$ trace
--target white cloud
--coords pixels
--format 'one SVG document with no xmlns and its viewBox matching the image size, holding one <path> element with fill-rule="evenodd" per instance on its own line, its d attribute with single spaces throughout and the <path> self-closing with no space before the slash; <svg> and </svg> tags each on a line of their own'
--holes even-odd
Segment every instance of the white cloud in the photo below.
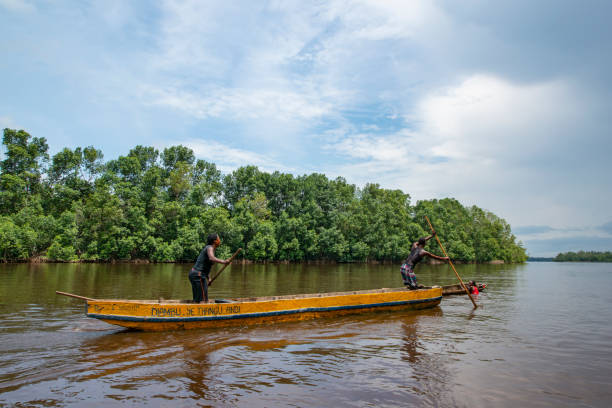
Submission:
<svg viewBox="0 0 612 408">
<path fill-rule="evenodd" d="M 440 30 L 442 25 L 447 25 L 447 19 L 443 12 L 431 1 L 411 0 L 413 1 L 396 0 L 386 1 L 364 0 L 359 2 L 352 3 L 338 2 L 331 9 L 335 11 L 337 16 L 346 21 L 353 35 L 360 41 L 366 39 L 372 41 L 405 38 L 413 38 L 419 36 L 424 32 L 432 32 L 431 26 L 434 21 L 436 30 Z"/>
<path fill-rule="evenodd" d="M 559 171 L 564 165 L 555 155 L 558 150 L 567 148 L 567 144 L 579 143 L 580 135 L 573 132 L 575 125 L 585 109 L 570 83 L 560 80 L 536 84 L 518 84 L 490 75 L 474 75 L 453 86 L 430 92 L 417 103 L 414 111 L 405 115 L 412 128 L 385 135 L 361 133 L 349 134 L 335 143 L 328 144 L 326 148 L 353 159 L 349 164 L 338 166 L 337 172 L 358 183 L 377 182 L 388 188 L 400 188 L 412 194 L 414 199 L 425 199 L 435 197 L 455 197 L 467 205 L 476 204 L 520 224 L 527 224 L 535 219 L 552 226 L 564 224 L 573 216 L 576 223 L 585 223 L 586 217 L 575 217 L 576 199 L 567 196 L 567 181 Z"/>
<path fill-rule="evenodd" d="M 320 100 L 314 95 L 306 95 L 295 92 L 284 92 L 267 89 L 231 89 L 223 88 L 207 92 L 193 93 L 179 89 L 150 89 L 145 92 L 145 99 L 150 100 L 149 104 L 171 107 L 182 111 L 196 118 L 201 119 L 220 117 L 231 119 L 261 119 L 280 120 L 315 119 L 329 113 L 332 109 L 331 104 Z"/>
<path fill-rule="evenodd" d="M 5 116 L 0 116 L 0 129 L 9 128 L 13 128 L 15 127 L 14 122 L 11 117 Z"/>
<path fill-rule="evenodd" d="M 285 71 L 286 65 L 322 27 L 312 15 L 317 15 L 315 10 L 307 8 L 289 8 L 282 4 L 209 2 L 193 1 L 165 2 L 161 11 L 160 33 L 157 38 L 157 50 L 152 55 L 153 68 L 175 77 L 177 86 L 201 80 L 206 81 L 217 80 L 229 88 L 265 88 L 285 85 L 289 72 Z"/>
<path fill-rule="evenodd" d="M 322 122 L 339 124 L 344 121 L 343 112 L 352 111 L 362 103 L 379 102 L 382 94 L 375 78 L 371 78 L 376 89 L 368 89 L 358 82 L 364 78 L 363 69 L 369 65 L 370 51 L 379 49 L 376 44 L 365 42 L 406 37 L 430 29 L 431 23 L 444 20 L 444 15 L 428 1 L 399 2 L 380 2 L 366 1 L 351 3 L 337 1 L 306 7 L 301 3 L 273 2 L 265 4 L 187 1 L 181 2 L 166 1 L 161 4 L 155 32 L 150 32 L 152 44 L 122 65 L 108 62 L 99 76 L 106 79 L 91 82 L 100 85 L 95 89 L 106 98 L 123 99 L 121 106 L 134 106 L 134 93 L 138 93 L 141 107 L 171 108 L 202 122 L 211 119 L 230 121 L 250 130 L 252 137 L 263 137 L 287 149 L 287 145 L 312 145 L 313 129 Z M 121 3 L 113 3 L 101 14 L 110 27 L 121 26 L 125 13 Z M 391 99 L 397 99 L 397 95 L 389 94 Z"/>
<path fill-rule="evenodd" d="M 544 229 L 540 232 L 536 231 L 524 233 L 521 228 L 517 229 L 516 235 L 518 239 L 525 243 L 528 253 L 532 256 L 548 256 L 553 257 L 560 253 L 571 251 L 576 252 L 581 250 L 590 251 L 609 251 L 612 246 L 612 234 L 603 230 L 599 227 L 588 226 L 579 228 L 554 228 Z"/>
<path fill-rule="evenodd" d="M 589 226 L 588 227 L 572 228 L 552 228 L 547 231 L 524 234 L 524 233 L 519 234 L 522 240 L 547 240 L 564 239 L 575 238 L 577 242 L 582 239 L 587 238 L 591 239 L 596 238 L 610 238 L 612 235 L 605 231 L 602 231 L 599 227 Z"/>
<path fill-rule="evenodd" d="M 212 140 L 202 140 L 188 139 L 190 140 L 177 141 L 170 143 L 159 143 L 157 147 L 162 149 L 171 145 L 182 145 L 191 148 L 197 158 L 202 159 L 215 164 L 219 170 L 225 173 L 229 173 L 241 166 L 252 165 L 257 166 L 260 170 L 268 172 L 280 171 L 285 172 L 295 172 L 296 168 L 289 168 L 278 162 L 272 157 L 264 155 L 248 150 L 232 147 L 220 142 Z"/>
<path fill-rule="evenodd" d="M 332 83 L 319 80 L 318 74 L 299 70 L 316 58 L 309 46 L 326 27 L 330 17 L 319 13 L 324 7 L 308 8 L 285 2 L 235 4 L 192 1 L 180 2 L 164 2 L 160 15 L 160 27 L 155 46 L 145 57 L 144 72 L 139 87 L 142 105 L 173 109 L 202 122 L 213 119 L 231 122 L 237 127 L 248 129 L 244 138 L 264 138 L 268 149 L 274 143 L 283 148 L 308 141 L 300 140 L 299 136 L 306 134 L 322 120 L 338 116 L 337 112 L 350 97 L 353 92 L 340 89 Z"/>
<path fill-rule="evenodd" d="M 575 122 L 582 109 L 570 85 L 561 80 L 535 84 L 515 84 L 490 75 L 473 75 L 458 85 L 428 95 L 418 104 L 417 117 L 421 124 L 419 133 L 422 137 L 421 143 L 431 146 L 430 154 L 464 160 L 503 160 L 521 155 L 539 154 L 565 135 L 569 124 Z"/>
<path fill-rule="evenodd" d="M 411 153 L 405 144 L 406 138 L 400 134 L 387 136 L 373 136 L 365 134 L 358 134 L 345 139 L 335 144 L 326 146 L 327 149 L 334 149 L 342 152 L 356 159 L 368 159 L 372 161 L 391 162 L 397 162 Z"/>
<path fill-rule="evenodd" d="M 117 29 L 129 23 L 133 23 L 136 18 L 134 14 L 134 10 L 131 4 L 122 0 L 106 0 L 102 2 L 92 2 L 91 5 L 94 14 L 103 20 L 111 29 Z"/>
<path fill-rule="evenodd" d="M 35 6 L 29 2 L 25 0 L 0 0 L 0 6 L 1 6 L 11 11 L 17 12 L 28 13 L 36 11 Z"/>
</svg>

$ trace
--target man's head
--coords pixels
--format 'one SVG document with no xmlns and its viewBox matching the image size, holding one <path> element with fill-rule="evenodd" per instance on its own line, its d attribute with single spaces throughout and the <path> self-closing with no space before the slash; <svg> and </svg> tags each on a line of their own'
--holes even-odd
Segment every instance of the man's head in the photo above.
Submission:
<svg viewBox="0 0 612 408">
<path fill-rule="evenodd" d="M 418 245 L 424 247 L 426 243 L 427 240 L 423 237 L 422 237 L 418 239 Z"/>
<path fill-rule="evenodd" d="M 214 233 L 213 234 L 209 234 L 207 238 L 207 245 L 214 245 L 215 247 L 219 246 L 221 242 L 218 234 Z"/>
</svg>

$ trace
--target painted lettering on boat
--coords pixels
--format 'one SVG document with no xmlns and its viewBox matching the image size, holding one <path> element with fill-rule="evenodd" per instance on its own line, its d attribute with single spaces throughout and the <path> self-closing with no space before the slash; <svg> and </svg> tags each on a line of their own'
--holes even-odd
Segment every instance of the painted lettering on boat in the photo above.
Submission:
<svg viewBox="0 0 612 408">
<path fill-rule="evenodd" d="M 222 309 L 220 305 L 215 305 L 213 306 L 203 306 L 205 307 L 200 306 L 196 309 L 198 309 L 198 315 L 201 316 L 208 316 L 212 315 L 215 316 L 221 314 L 221 309 Z"/>
<path fill-rule="evenodd" d="M 181 312 L 180 308 L 176 307 L 152 307 L 151 311 L 151 315 L 153 316 L 160 317 L 177 317 L 182 315 Z"/>
<path fill-rule="evenodd" d="M 151 316 L 158 317 L 179 317 L 202 316 L 215 316 L 219 315 L 240 313 L 240 305 L 234 305 L 228 306 L 222 305 L 213 305 L 209 306 L 202 306 L 186 308 L 174 307 L 151 307 Z"/>
<path fill-rule="evenodd" d="M 226 306 L 225 310 L 227 314 L 238 313 L 240 313 L 240 306 L 238 305 L 235 305 L 231 306 Z"/>
<path fill-rule="evenodd" d="M 240 306 L 236 305 L 229 306 L 223 305 L 216 305 L 212 306 L 203 306 L 205 307 L 199 306 L 198 309 L 198 316 L 208 316 L 212 315 L 214 316 L 224 314 L 229 314 L 240 313 Z"/>
<path fill-rule="evenodd" d="M 95 313 L 99 313 L 105 309 L 105 307 L 103 306 L 101 306 L 94 304 L 93 307 Z"/>
<path fill-rule="evenodd" d="M 111 311 L 130 312 L 134 312 L 138 310 L 139 306 L 140 305 L 122 304 L 113 304 L 111 308 Z"/>
<path fill-rule="evenodd" d="M 109 304 L 103 305 L 93 304 L 88 307 L 93 308 L 93 313 L 100 313 L 104 311 L 108 313 L 114 313 L 118 312 L 128 314 L 132 314 L 138 311 L 140 306 L 139 305 L 121 304 L 115 304 L 107 305 Z"/>
</svg>

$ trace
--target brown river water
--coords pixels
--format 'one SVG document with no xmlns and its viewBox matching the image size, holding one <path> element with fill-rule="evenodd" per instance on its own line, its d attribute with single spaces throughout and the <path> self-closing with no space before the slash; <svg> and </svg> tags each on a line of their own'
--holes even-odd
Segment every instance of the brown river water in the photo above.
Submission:
<svg viewBox="0 0 612 408">
<path fill-rule="evenodd" d="M 467 296 L 445 297 L 439 307 L 422 311 L 378 312 L 308 321 L 228 328 L 154 333 L 127 331 L 84 316 L 84 302 L 54 294 L 56 289 L 95 298 L 156 299 L 160 297 L 188 299 L 192 292 L 186 275 L 191 265 L 181 264 L 142 265 L 54 264 L 0 265 L 0 406 L 35 407 L 96 407 L 119 406 L 186 407 L 403 407 L 407 406 L 458 407 L 612 407 L 612 264 L 562 263 L 529 263 L 522 265 L 460 265 L 456 268 L 463 278 L 487 282 L 489 288 L 475 298 L 480 307 L 474 310 Z M 325 292 L 402 286 L 398 265 L 346 265 L 235 265 L 223 272 L 210 291 L 212 298 Z M 456 277 L 447 265 L 418 265 L 416 273 L 420 284 L 456 284 Z"/>
</svg>

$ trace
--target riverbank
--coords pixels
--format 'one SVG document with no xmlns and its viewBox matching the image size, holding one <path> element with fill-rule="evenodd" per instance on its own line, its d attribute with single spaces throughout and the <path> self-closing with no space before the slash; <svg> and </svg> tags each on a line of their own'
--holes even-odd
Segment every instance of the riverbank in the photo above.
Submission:
<svg viewBox="0 0 612 408">
<path fill-rule="evenodd" d="M 0 261 L 0 264 L 21 264 L 25 263 L 32 264 L 43 263 L 72 264 L 167 264 L 189 264 L 195 261 L 156 261 L 145 259 L 115 260 L 74 260 L 70 261 L 54 260 L 43 257 L 37 257 L 25 260 Z M 286 260 L 271 260 L 257 261 L 246 259 L 236 259 L 231 263 L 244 265 L 257 264 L 298 264 L 313 265 L 360 264 L 383 265 L 399 264 L 403 260 L 372 260 L 360 261 L 342 262 L 334 260 L 328 260 L 324 259 L 316 260 L 290 261 Z M 483 262 L 467 262 L 459 260 L 451 260 L 455 264 L 489 264 L 493 265 L 510 264 L 514 263 L 507 263 L 503 260 L 494 260 Z M 433 259 L 423 260 L 421 264 L 429 264 L 434 265 L 441 264 L 445 264 L 446 262 Z M 521 262 L 515 262 L 517 265 Z"/>
</svg>

